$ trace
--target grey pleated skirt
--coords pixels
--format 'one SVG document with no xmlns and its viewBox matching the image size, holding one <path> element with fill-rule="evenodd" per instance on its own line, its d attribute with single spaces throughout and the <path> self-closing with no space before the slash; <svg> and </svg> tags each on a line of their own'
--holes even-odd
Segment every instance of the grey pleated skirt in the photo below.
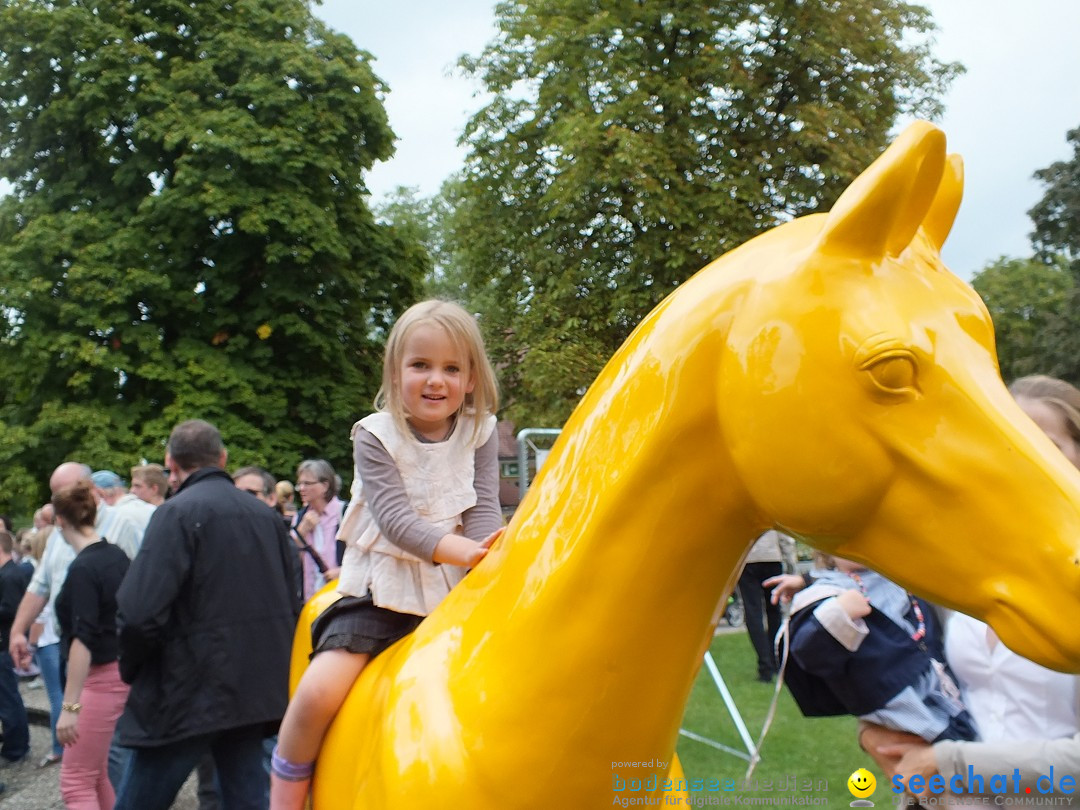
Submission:
<svg viewBox="0 0 1080 810">
<path fill-rule="evenodd" d="M 415 630 L 424 617 L 397 612 L 374 605 L 369 594 L 363 597 L 343 596 L 320 614 L 312 624 L 312 657 L 321 652 L 332 649 L 343 649 L 354 654 L 368 654 L 373 658 L 395 642 Z"/>
</svg>

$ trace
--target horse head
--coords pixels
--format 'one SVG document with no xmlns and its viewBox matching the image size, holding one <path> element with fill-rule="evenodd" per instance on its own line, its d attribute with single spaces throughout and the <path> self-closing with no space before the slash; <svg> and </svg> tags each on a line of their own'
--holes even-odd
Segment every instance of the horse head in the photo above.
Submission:
<svg viewBox="0 0 1080 810">
<path fill-rule="evenodd" d="M 962 183 L 960 160 L 946 155 L 943 133 L 921 121 L 911 126 L 840 198 L 830 214 L 804 218 L 781 228 L 764 243 L 757 281 L 733 320 L 719 377 L 720 417 L 738 475 L 758 509 L 770 520 L 822 550 L 864 562 L 929 599 L 987 619 L 1010 649 L 1058 670 L 1080 667 L 1080 474 L 1020 410 L 1000 380 L 990 316 L 976 293 L 943 266 L 939 252 L 958 208 Z"/>
</svg>

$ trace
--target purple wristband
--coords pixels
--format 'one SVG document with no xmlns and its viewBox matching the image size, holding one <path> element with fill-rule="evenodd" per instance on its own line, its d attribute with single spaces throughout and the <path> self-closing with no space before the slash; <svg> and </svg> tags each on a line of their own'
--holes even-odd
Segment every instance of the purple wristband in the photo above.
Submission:
<svg viewBox="0 0 1080 810">
<path fill-rule="evenodd" d="M 302 763 L 294 763 L 284 758 L 279 755 L 277 746 L 275 746 L 271 758 L 271 769 L 274 774 L 287 781 L 302 781 L 310 778 L 314 770 L 314 762 Z"/>
</svg>

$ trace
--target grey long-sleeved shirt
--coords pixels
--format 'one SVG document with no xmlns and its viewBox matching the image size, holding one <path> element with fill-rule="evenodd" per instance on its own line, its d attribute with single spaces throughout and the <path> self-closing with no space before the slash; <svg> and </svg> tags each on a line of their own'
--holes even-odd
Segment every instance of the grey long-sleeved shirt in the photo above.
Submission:
<svg viewBox="0 0 1080 810">
<path fill-rule="evenodd" d="M 1019 789 L 1032 788 L 1032 792 L 1023 794 L 1025 803 L 1032 799 L 1037 803 L 1039 798 L 1047 798 L 1047 804 L 1057 804 L 1041 793 L 1039 789 L 1059 786 L 1061 775 L 1080 775 L 1080 733 L 1070 738 L 994 743 L 943 741 L 934 744 L 933 748 L 939 771 L 947 781 L 955 774 L 967 779 L 969 766 L 974 774 L 983 774 L 984 786 L 991 775 L 999 774 L 1007 777 L 1009 791 L 1014 790 L 1013 775 L 1018 771 L 1020 775 Z M 1053 786 L 1048 778 L 1038 779 L 1049 774 L 1052 767 L 1055 772 Z"/>
<path fill-rule="evenodd" d="M 381 442 L 365 429 L 360 428 L 355 441 L 355 463 L 361 479 L 365 496 L 378 526 L 386 538 L 406 551 L 431 563 L 435 547 L 446 532 L 420 518 L 409 502 L 399 470 Z M 463 513 L 463 535 L 479 542 L 503 526 L 498 496 L 499 478 L 497 431 L 493 431 L 487 442 L 475 451 L 474 468 L 474 485 L 477 495 L 477 504 Z"/>
</svg>

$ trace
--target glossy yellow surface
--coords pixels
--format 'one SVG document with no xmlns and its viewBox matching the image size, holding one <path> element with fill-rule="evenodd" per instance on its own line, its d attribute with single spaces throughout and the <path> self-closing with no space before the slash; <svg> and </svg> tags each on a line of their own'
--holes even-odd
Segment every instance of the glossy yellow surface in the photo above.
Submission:
<svg viewBox="0 0 1080 810">
<path fill-rule="evenodd" d="M 613 798 L 657 795 L 616 791 L 620 780 L 651 786 L 672 759 L 682 712 L 708 640 L 718 599 L 727 594 L 751 539 L 774 525 L 832 552 L 862 561 L 935 601 L 987 618 L 1013 650 L 1055 668 L 1080 670 L 1080 475 L 1011 400 L 997 373 L 990 320 L 977 294 L 944 267 L 938 254 L 960 202 L 959 160 L 946 160 L 943 133 L 921 121 L 907 130 L 842 196 L 830 214 L 808 216 L 777 228 L 707 266 L 646 317 L 586 394 L 497 548 L 414 634 L 380 656 L 359 679 L 325 741 L 314 783 L 315 809 L 569 810 L 613 807 Z"/>
</svg>

